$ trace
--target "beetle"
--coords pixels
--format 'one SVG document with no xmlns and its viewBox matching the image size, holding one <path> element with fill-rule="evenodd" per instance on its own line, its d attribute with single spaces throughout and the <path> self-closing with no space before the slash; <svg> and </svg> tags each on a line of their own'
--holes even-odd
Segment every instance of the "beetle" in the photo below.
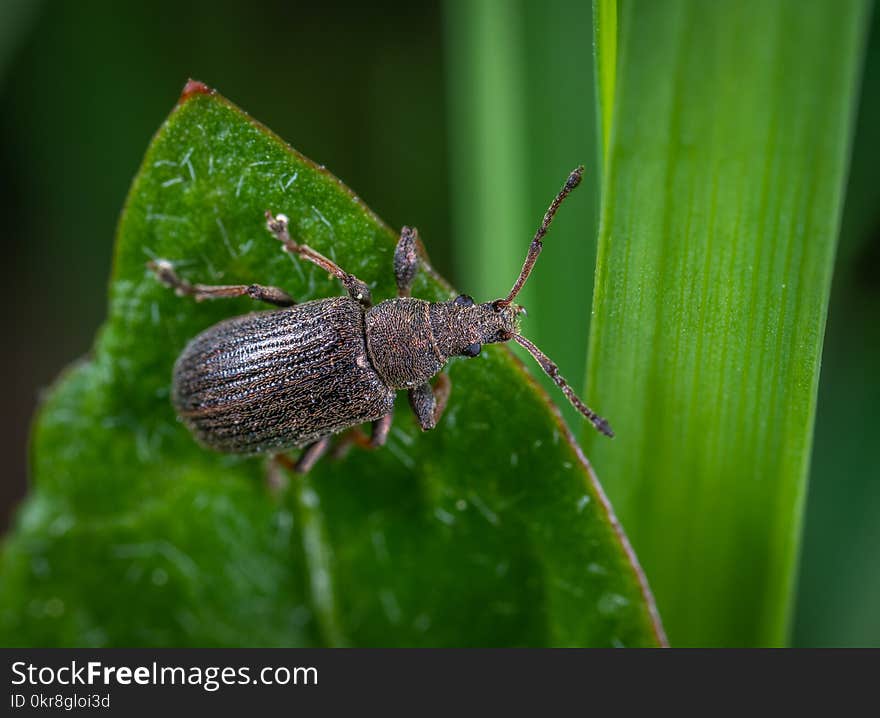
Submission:
<svg viewBox="0 0 880 718">
<path fill-rule="evenodd" d="M 520 274 L 506 297 L 479 304 L 464 293 L 447 302 L 431 302 L 410 296 L 419 263 L 417 230 L 403 227 L 393 258 L 398 297 L 373 305 L 368 285 L 313 249 L 292 239 L 287 216 L 266 212 L 267 228 L 286 252 L 317 265 L 339 280 L 348 294 L 297 304 L 284 290 L 255 284 L 215 286 L 191 283 L 177 276 L 171 262 L 159 258 L 148 263 L 158 280 L 182 295 L 198 300 L 245 296 L 282 308 L 233 317 L 208 328 L 189 342 L 174 365 L 172 402 L 181 420 L 204 446 L 226 453 L 272 455 L 295 472 L 306 473 L 327 450 L 332 436 L 372 421 L 371 436 L 349 432 L 350 440 L 371 448 L 382 446 L 389 434 L 396 391 L 407 390 L 410 405 L 422 430 L 434 429 L 443 412 L 450 392 L 449 378 L 441 371 L 452 356 L 476 357 L 484 344 L 514 341 L 526 348 L 574 406 L 604 435 L 614 436 L 609 424 L 583 403 L 547 356 L 519 332 L 519 317 L 525 310 L 513 302 L 528 278 L 543 247 L 543 240 L 561 203 L 581 181 L 584 169 L 574 169 L 548 208 L 531 243 Z M 296 462 L 286 458 L 286 450 L 304 449 Z"/>
</svg>

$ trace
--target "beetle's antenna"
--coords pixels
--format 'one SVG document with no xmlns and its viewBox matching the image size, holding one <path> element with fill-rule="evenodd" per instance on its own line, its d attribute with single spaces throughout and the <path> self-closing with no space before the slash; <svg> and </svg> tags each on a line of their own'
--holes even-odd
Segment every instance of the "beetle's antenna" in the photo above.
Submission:
<svg viewBox="0 0 880 718">
<path fill-rule="evenodd" d="M 562 391 L 574 407 L 593 424 L 598 431 L 609 437 L 613 437 L 614 433 L 606 420 L 595 413 L 578 397 L 568 383 L 559 373 L 558 366 L 536 346 L 522 335 L 514 334 L 512 338 L 532 355 L 546 373 Z"/>
<path fill-rule="evenodd" d="M 542 222 L 535 234 L 530 246 L 520 274 L 507 297 L 495 302 L 495 306 L 499 308 L 510 305 L 527 280 L 543 247 L 543 240 L 560 205 L 572 190 L 581 182 L 584 171 L 584 166 L 579 166 L 571 172 L 563 187 L 554 199 L 545 214 Z"/>
</svg>

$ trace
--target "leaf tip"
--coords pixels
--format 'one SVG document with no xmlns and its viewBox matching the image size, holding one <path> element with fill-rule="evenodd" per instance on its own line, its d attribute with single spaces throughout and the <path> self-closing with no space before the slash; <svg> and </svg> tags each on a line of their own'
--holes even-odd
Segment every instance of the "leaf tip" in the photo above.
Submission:
<svg viewBox="0 0 880 718">
<path fill-rule="evenodd" d="M 200 81 L 189 78 L 184 86 L 177 104 L 180 105 L 192 97 L 199 94 L 210 95 L 216 93 L 213 89 Z"/>
</svg>

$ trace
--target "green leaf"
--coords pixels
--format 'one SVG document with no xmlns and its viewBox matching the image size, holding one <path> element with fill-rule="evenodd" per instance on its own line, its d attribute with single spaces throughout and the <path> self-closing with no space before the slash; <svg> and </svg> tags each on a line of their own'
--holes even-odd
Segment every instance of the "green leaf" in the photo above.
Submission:
<svg viewBox="0 0 880 718">
<path fill-rule="evenodd" d="M 343 460 L 323 460 L 307 478 L 292 478 L 288 487 L 274 494 L 267 486 L 262 461 L 214 454 L 200 448 L 174 416 L 168 397 L 172 363 L 189 338 L 222 318 L 256 309 L 247 298 L 194 304 L 159 285 L 144 264 L 157 255 L 172 260 L 187 279 L 211 283 L 264 283 L 283 287 L 299 300 L 340 294 L 340 286 L 319 270 L 284 255 L 264 229 L 264 210 L 285 211 L 297 236 L 369 283 L 377 300 L 393 296 L 392 255 L 396 236 L 335 178 L 297 153 L 219 96 L 193 83 L 148 150 L 122 215 L 110 288 L 110 313 L 90 359 L 71 369 L 51 392 L 35 424 L 32 447 L 34 488 L 0 557 L 0 644 L 20 645 L 655 645 L 664 639 L 644 578 L 584 456 L 539 388 L 505 347 L 487 347 L 478 360 L 451 362 L 452 398 L 438 429 L 422 434 L 402 400 L 387 446 L 376 452 L 351 451 Z M 448 298 L 452 290 L 426 267 L 415 284 L 415 296 Z"/>
<path fill-rule="evenodd" d="M 596 461 L 608 478 L 609 492 L 652 581 L 674 645 L 782 645 L 787 639 L 813 425 L 822 341 L 845 179 L 868 3 L 853 0 L 839 3 L 758 2 L 718 3 L 678 0 L 665 3 L 621 3 L 615 97 L 604 185 L 589 368 L 590 397 L 614 420 L 619 440 L 631 450 L 622 453 L 587 437 Z"/>
</svg>

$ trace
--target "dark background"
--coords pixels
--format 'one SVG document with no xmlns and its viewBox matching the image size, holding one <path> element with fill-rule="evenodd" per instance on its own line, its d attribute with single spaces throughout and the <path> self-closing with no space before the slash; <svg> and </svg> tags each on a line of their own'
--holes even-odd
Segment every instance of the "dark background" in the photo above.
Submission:
<svg viewBox="0 0 880 718">
<path fill-rule="evenodd" d="M 7 310 L 0 373 L 6 383 L 0 438 L 5 465 L 0 486 L 0 530 L 6 528 L 26 487 L 27 434 L 39 396 L 66 364 L 87 353 L 103 317 L 115 226 L 128 188 L 148 142 L 172 106 L 187 76 L 207 82 L 345 181 L 390 225 L 418 224 L 437 268 L 456 283 L 451 216 L 449 71 L 460 59 L 448 36 L 448 7 L 438 3 L 169 2 L 132 3 L 5 0 L 0 5 L 0 188 L 5 256 L 1 270 Z M 880 50 L 876 14 L 867 58 L 842 235 L 825 344 L 794 642 L 809 645 L 880 645 L 880 572 L 877 561 L 880 533 L 880 184 L 876 179 L 880 129 Z"/>
</svg>

